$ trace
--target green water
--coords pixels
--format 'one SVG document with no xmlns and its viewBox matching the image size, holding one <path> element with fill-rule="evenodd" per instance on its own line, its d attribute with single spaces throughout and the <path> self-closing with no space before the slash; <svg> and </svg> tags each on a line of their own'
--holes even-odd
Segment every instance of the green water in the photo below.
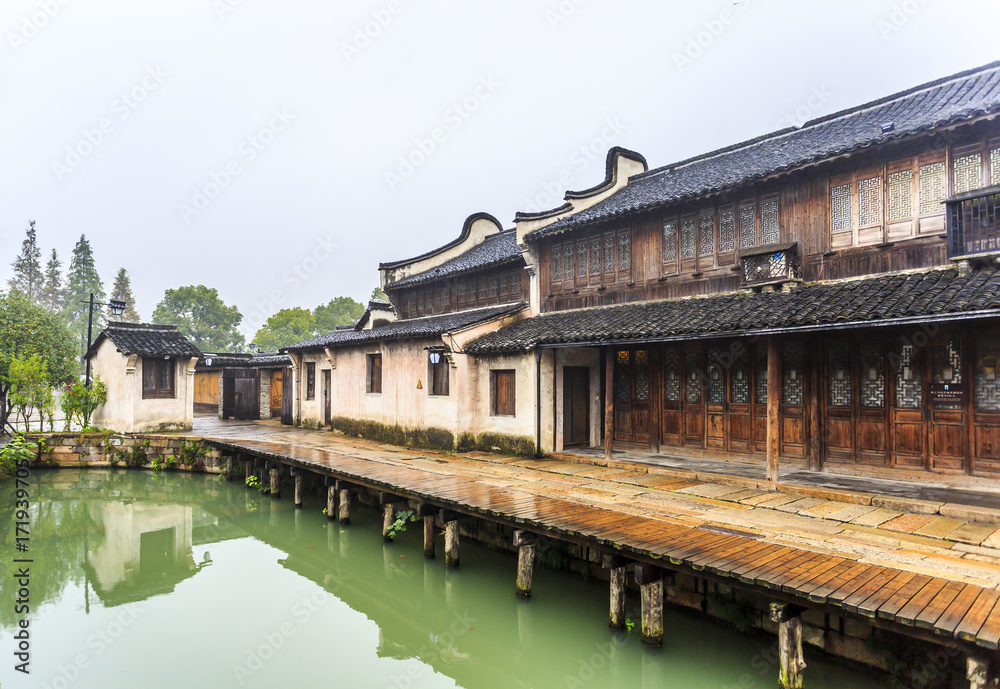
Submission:
<svg viewBox="0 0 1000 689">
<path fill-rule="evenodd" d="M 644 649 L 636 634 L 612 633 L 607 629 L 607 590 L 603 584 L 538 568 L 530 602 L 513 597 L 515 557 L 464 541 L 459 570 L 445 570 L 443 559 L 425 561 L 417 523 L 388 546 L 381 541 L 381 513 L 356 505 L 348 528 L 326 520 L 320 495 L 311 496 L 303 510 L 294 510 L 289 499 L 274 501 L 213 477 L 129 471 L 78 471 L 36 472 L 31 481 L 30 677 L 14 671 L 15 587 L 11 576 L 15 542 L 12 486 L 0 488 L 3 511 L 0 542 L 4 572 L 0 590 L 0 686 L 11 689 L 228 687 L 501 688 L 532 687 L 743 688 L 778 686 L 773 641 L 746 638 L 696 615 L 667 611 L 664 649 Z M 885 687 L 883 683 L 816 657 L 808 657 L 807 684 L 811 689 Z"/>
</svg>

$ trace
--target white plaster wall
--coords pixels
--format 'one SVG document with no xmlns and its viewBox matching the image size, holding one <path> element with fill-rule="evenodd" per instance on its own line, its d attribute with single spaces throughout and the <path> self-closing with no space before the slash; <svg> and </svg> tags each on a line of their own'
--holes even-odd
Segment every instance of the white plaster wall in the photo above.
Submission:
<svg viewBox="0 0 1000 689">
<path fill-rule="evenodd" d="M 562 452 L 564 448 L 564 367 L 588 367 L 590 384 L 589 395 L 590 402 L 589 407 L 590 447 L 601 446 L 601 425 L 603 421 L 603 409 L 601 398 L 601 383 L 600 350 L 593 348 L 554 349 L 556 360 L 556 368 L 554 392 L 555 404 L 549 411 L 555 422 L 554 452 Z"/>
<path fill-rule="evenodd" d="M 95 409 L 92 419 L 93 425 L 122 432 L 131 432 L 133 427 L 135 398 L 133 381 L 135 376 L 130 367 L 135 366 L 137 357 L 126 357 L 117 351 L 115 346 L 108 339 L 104 339 L 91 361 L 92 374 L 95 379 L 99 378 L 107 386 L 107 402 Z"/>
<path fill-rule="evenodd" d="M 493 432 L 536 439 L 536 409 L 539 402 L 537 395 L 536 357 L 534 351 L 520 354 L 488 357 L 469 357 L 468 404 L 463 403 L 463 412 L 460 421 L 461 431 L 474 433 Z M 491 370 L 515 370 L 515 417 L 492 416 L 491 403 L 490 374 Z M 541 438 L 543 451 L 552 451 L 553 423 L 551 410 L 553 390 L 553 354 L 543 350 L 541 364 Z"/>
<path fill-rule="evenodd" d="M 485 218 L 480 218 L 472 223 L 468 237 L 458 245 L 418 261 L 414 261 L 389 270 L 380 270 L 381 287 L 385 288 L 387 283 L 396 282 L 408 277 L 422 273 L 464 254 L 472 248 L 482 243 L 486 237 L 504 230 L 501 226 Z"/>
</svg>

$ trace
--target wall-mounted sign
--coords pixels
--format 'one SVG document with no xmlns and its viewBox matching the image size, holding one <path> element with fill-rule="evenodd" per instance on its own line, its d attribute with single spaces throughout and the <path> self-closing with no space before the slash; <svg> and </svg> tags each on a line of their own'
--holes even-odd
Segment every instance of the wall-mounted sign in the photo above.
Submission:
<svg viewBox="0 0 1000 689">
<path fill-rule="evenodd" d="M 935 405 L 952 405 L 965 403 L 965 385 L 953 383 L 932 383 L 929 390 L 931 403 Z"/>
</svg>

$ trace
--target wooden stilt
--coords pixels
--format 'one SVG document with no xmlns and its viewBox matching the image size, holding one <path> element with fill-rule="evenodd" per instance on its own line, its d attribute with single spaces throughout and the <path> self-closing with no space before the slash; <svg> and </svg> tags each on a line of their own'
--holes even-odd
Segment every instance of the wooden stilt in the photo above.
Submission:
<svg viewBox="0 0 1000 689">
<path fill-rule="evenodd" d="M 273 466 L 270 470 L 270 495 L 274 498 L 280 498 L 280 477 L 281 471 L 278 466 Z"/>
<path fill-rule="evenodd" d="M 253 474 L 254 469 L 253 462 L 249 460 L 246 456 L 241 455 L 244 462 L 245 474 L 245 480 L 249 480 Z"/>
<path fill-rule="evenodd" d="M 460 562 L 459 557 L 459 522 L 456 520 L 446 522 L 445 535 L 445 562 L 447 567 L 458 567 Z"/>
<path fill-rule="evenodd" d="M 635 570 L 636 583 L 640 585 L 641 597 L 641 642 L 647 646 L 660 647 L 663 641 L 663 580 L 662 571 L 656 566 L 644 564 L 637 564 Z"/>
<path fill-rule="evenodd" d="M 294 506 L 297 508 L 301 508 L 303 504 L 303 494 L 304 490 L 303 479 L 303 472 L 298 469 L 293 469 L 294 483 Z"/>
<path fill-rule="evenodd" d="M 781 603 L 771 603 L 770 610 L 771 621 L 779 623 L 778 637 L 779 641 L 779 689 L 803 689 L 803 670 L 807 667 L 803 657 L 801 614 L 803 609 L 789 604 Z"/>
<path fill-rule="evenodd" d="M 326 489 L 328 490 L 327 499 L 326 513 L 329 520 L 333 520 L 336 519 L 336 501 L 337 493 L 335 485 L 331 485 Z"/>
<path fill-rule="evenodd" d="M 230 456 L 226 456 L 225 465 L 225 474 L 227 482 L 233 480 L 234 465 L 235 461 L 232 455 L 228 455 Z"/>
<path fill-rule="evenodd" d="M 435 550 L 435 519 L 434 515 L 427 515 L 422 518 L 423 524 L 423 550 L 425 559 L 434 559 L 436 555 Z"/>
<path fill-rule="evenodd" d="M 396 520 L 396 513 L 402 511 L 406 508 L 406 503 L 386 503 L 384 506 L 383 531 L 383 538 L 384 542 L 392 542 L 394 538 L 392 531 L 392 527 Z"/>
<path fill-rule="evenodd" d="M 777 483 L 779 479 L 780 433 L 780 409 L 782 385 L 781 370 L 781 342 L 776 336 L 768 337 L 767 402 L 767 461 L 766 476 L 767 480 L 773 483 Z"/>
<path fill-rule="evenodd" d="M 523 598 L 531 597 L 531 592 L 536 543 L 537 539 L 535 534 L 521 530 L 514 532 L 514 544 L 518 549 L 518 563 L 516 581 L 516 596 Z"/>
<path fill-rule="evenodd" d="M 609 621 L 609 628 L 617 630 L 624 630 L 626 625 L 627 563 L 624 559 L 613 555 L 604 555 L 602 562 L 603 567 L 609 570 L 610 604 Z"/>
<path fill-rule="evenodd" d="M 1000 685 L 1000 680 L 996 677 L 996 672 L 992 672 L 989 663 L 970 656 L 967 660 L 967 677 L 970 689 L 997 689 Z"/>
<path fill-rule="evenodd" d="M 614 411 L 614 366 L 615 358 L 613 349 L 609 347 L 606 350 L 605 408 L 605 422 L 604 439 L 605 457 L 608 461 L 613 460 Z"/>
<path fill-rule="evenodd" d="M 339 513 L 338 515 L 340 523 L 345 526 L 350 524 L 350 508 L 351 494 L 349 489 L 341 489 L 339 492 Z"/>
</svg>

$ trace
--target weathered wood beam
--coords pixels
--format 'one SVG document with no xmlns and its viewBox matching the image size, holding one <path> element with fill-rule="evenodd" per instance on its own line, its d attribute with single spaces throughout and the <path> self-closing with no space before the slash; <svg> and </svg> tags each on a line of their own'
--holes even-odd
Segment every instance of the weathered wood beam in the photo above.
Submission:
<svg viewBox="0 0 1000 689">
<path fill-rule="evenodd" d="M 352 489 L 352 485 L 346 482 L 337 481 L 335 486 L 338 493 L 338 517 L 341 524 L 345 526 L 350 524 L 350 508 Z"/>
<path fill-rule="evenodd" d="M 811 354 L 805 358 L 810 368 L 808 379 L 808 404 L 807 408 L 808 418 L 808 430 L 809 442 L 807 455 L 808 469 L 812 471 L 820 471 L 822 467 L 822 421 L 820 411 L 820 371 L 823 364 L 819 346 L 813 346 Z M 818 340 L 811 341 L 818 345 Z"/>
<path fill-rule="evenodd" d="M 291 474 L 294 478 L 294 506 L 297 508 L 301 508 L 303 504 L 304 486 L 304 471 L 296 467 L 291 467 Z"/>
<path fill-rule="evenodd" d="M 770 616 L 772 621 L 779 624 L 778 636 L 779 644 L 779 689 L 803 689 L 803 671 L 806 666 L 803 655 L 801 614 L 804 610 L 799 607 L 780 602 L 772 602 L 770 606 Z"/>
<path fill-rule="evenodd" d="M 635 575 L 636 583 L 640 586 L 641 600 L 641 640 L 644 645 L 656 647 L 662 646 L 664 630 L 663 623 L 663 574 L 661 568 L 648 564 L 637 564 L 635 568 Z"/>
<path fill-rule="evenodd" d="M 768 353 L 767 386 L 767 459 L 766 479 L 773 483 L 778 483 L 779 477 L 780 435 L 781 435 L 780 418 L 781 390 L 782 386 L 781 373 L 781 343 L 779 337 L 771 336 L 767 340 Z"/>
<path fill-rule="evenodd" d="M 610 605 L 609 616 L 609 628 L 622 631 L 626 626 L 627 567 L 629 561 L 619 556 L 605 553 L 602 557 L 602 567 L 609 570 Z"/>
<path fill-rule="evenodd" d="M 518 549 L 518 561 L 516 581 L 516 595 L 521 598 L 531 598 L 531 592 L 537 535 L 527 531 L 519 530 L 514 532 L 514 544 Z"/>
<path fill-rule="evenodd" d="M 337 491 L 335 485 L 329 485 L 327 488 L 327 501 L 326 514 L 329 520 L 334 520 L 336 517 L 336 507 Z"/>
<path fill-rule="evenodd" d="M 1000 680 L 997 675 L 997 671 L 995 666 L 991 667 L 990 663 L 975 657 L 967 657 L 967 670 L 966 674 L 970 689 L 997 689 L 1000 685 Z"/>
<path fill-rule="evenodd" d="M 460 563 L 459 554 L 459 520 L 446 521 L 445 536 L 445 562 L 447 567 L 458 567 Z"/>
<path fill-rule="evenodd" d="M 383 509 L 384 513 L 383 520 L 383 528 L 382 533 L 384 542 L 389 543 L 394 540 L 394 536 L 392 528 L 396 520 L 396 513 L 406 510 L 407 504 L 404 502 L 398 502 L 398 498 L 396 498 L 397 502 L 387 502 L 383 504 Z"/>
<path fill-rule="evenodd" d="M 432 513 L 431 515 L 422 516 L 423 530 L 423 551 L 425 559 L 434 559 L 436 556 L 436 540 L 435 517 Z"/>
<path fill-rule="evenodd" d="M 280 498 L 281 465 L 277 463 L 270 463 L 269 467 L 270 483 L 270 496 L 276 499 Z"/>
<path fill-rule="evenodd" d="M 605 431 L 604 445 L 605 451 L 605 459 L 609 461 L 613 460 L 614 411 L 614 349 L 609 346 L 606 350 L 605 401 L 605 417 L 604 421 Z"/>
</svg>

